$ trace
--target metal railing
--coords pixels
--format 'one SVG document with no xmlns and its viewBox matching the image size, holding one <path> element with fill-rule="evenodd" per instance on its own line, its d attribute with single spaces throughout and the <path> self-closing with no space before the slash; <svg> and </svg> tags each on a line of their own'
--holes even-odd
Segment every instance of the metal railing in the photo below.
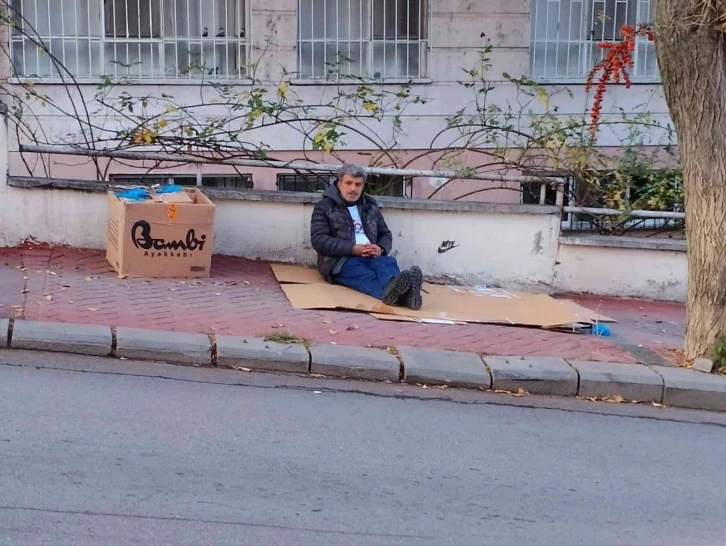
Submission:
<svg viewBox="0 0 726 546">
<path fill-rule="evenodd" d="M 425 0 L 298 0 L 299 27 L 298 36 L 298 49 L 299 77 L 303 79 L 321 79 L 358 78 L 380 80 L 424 78 L 426 74 L 427 34 L 427 16 Z"/>
<path fill-rule="evenodd" d="M 582 82 L 595 64 L 603 58 L 604 52 L 597 46 L 604 42 L 616 42 L 621 39 L 620 30 L 622 26 L 635 26 L 652 22 L 654 0 L 531 0 L 530 76 L 537 81 Z M 636 50 L 634 54 L 634 67 L 631 75 L 634 80 L 647 81 L 658 81 L 659 77 L 654 43 L 639 37 L 636 41 Z"/>
<path fill-rule="evenodd" d="M 13 21 L 10 42 L 13 75 L 20 78 L 69 79 L 65 70 L 79 80 L 96 80 L 101 76 L 150 80 L 235 80 L 246 76 L 248 42 L 246 36 L 247 17 L 245 0 L 9 0 L 9 14 Z"/>
</svg>

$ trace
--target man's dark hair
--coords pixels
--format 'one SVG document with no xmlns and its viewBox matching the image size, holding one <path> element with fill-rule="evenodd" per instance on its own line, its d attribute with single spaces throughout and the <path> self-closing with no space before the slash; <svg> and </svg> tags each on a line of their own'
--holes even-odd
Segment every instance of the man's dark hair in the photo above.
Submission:
<svg viewBox="0 0 726 546">
<path fill-rule="evenodd" d="M 367 170 L 360 166 L 344 164 L 338 171 L 337 174 L 337 180 L 340 181 L 343 179 L 344 175 L 348 175 L 357 178 L 361 178 L 365 184 L 368 175 Z"/>
</svg>

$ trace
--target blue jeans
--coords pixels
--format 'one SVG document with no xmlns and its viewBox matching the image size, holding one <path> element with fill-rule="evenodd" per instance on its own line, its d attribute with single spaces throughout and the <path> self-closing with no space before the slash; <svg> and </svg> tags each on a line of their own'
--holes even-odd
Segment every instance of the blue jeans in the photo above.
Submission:
<svg viewBox="0 0 726 546">
<path fill-rule="evenodd" d="M 382 298 L 387 285 L 392 279 L 401 275 L 401 273 L 395 258 L 388 256 L 381 256 L 374 258 L 351 257 L 346 260 L 339 274 L 333 277 L 334 283 L 345 286 L 378 299 Z"/>
</svg>

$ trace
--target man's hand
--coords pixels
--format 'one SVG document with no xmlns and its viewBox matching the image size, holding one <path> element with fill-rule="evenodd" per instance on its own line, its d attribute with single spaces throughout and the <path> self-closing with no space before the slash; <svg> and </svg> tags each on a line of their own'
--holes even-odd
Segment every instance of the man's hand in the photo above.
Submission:
<svg viewBox="0 0 726 546">
<path fill-rule="evenodd" d="M 353 248 L 353 255 L 357 257 L 364 257 L 367 255 L 365 254 L 367 247 L 370 245 L 354 245 Z"/>
<path fill-rule="evenodd" d="M 381 256 L 383 252 L 381 248 L 377 245 L 373 244 L 369 244 L 367 245 L 363 245 L 364 247 L 363 253 L 363 257 L 375 258 Z"/>
</svg>

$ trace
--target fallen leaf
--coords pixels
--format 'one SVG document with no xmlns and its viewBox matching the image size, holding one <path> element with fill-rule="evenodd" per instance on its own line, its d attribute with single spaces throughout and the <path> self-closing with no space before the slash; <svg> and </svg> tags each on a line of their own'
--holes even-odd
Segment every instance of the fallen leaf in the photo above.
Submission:
<svg viewBox="0 0 726 546">
<path fill-rule="evenodd" d="M 52 295 L 48 294 L 44 296 L 47 301 L 52 301 L 53 298 Z"/>
<path fill-rule="evenodd" d="M 116 276 L 118 277 L 116 278 L 122 279 L 122 280 L 127 278 L 129 276 L 124 274 L 120 274 Z"/>
<path fill-rule="evenodd" d="M 322 321 L 325 324 L 331 324 L 332 322 L 332 320 L 330 319 L 326 319 Z"/>
<path fill-rule="evenodd" d="M 621 403 L 625 401 L 625 399 L 620 395 L 614 395 L 616 396 L 604 397 L 603 396 L 602 401 L 610 403 Z"/>
<path fill-rule="evenodd" d="M 450 387 L 447 385 L 437 385 L 439 386 L 435 386 L 433 387 L 441 390 L 444 390 Z"/>
<path fill-rule="evenodd" d="M 216 296 L 221 296 L 221 293 L 216 293 Z"/>
<path fill-rule="evenodd" d="M 125 357 L 120 357 L 120 360 L 127 360 L 127 358 Z"/>
<path fill-rule="evenodd" d="M 19 312 L 23 311 L 25 309 L 21 306 L 12 306 L 12 309 Z"/>
<path fill-rule="evenodd" d="M 85 280 L 87 282 L 89 282 L 93 280 L 93 278 L 89 276 L 90 277 L 85 277 L 84 281 Z"/>
<path fill-rule="evenodd" d="M 26 289 L 25 289 L 20 293 L 25 294 L 26 294 L 30 291 Z"/>
<path fill-rule="evenodd" d="M 93 312 L 98 311 L 98 309 L 94 308 L 88 308 L 88 311 L 92 311 Z"/>
<path fill-rule="evenodd" d="M 331 345 L 336 345 L 338 344 L 334 342 L 330 342 Z"/>
<path fill-rule="evenodd" d="M 322 394 L 322 391 L 314 391 L 314 394 Z"/>
<path fill-rule="evenodd" d="M 74 302 L 70 300 L 68 302 L 69 304 L 73 304 Z"/>
<path fill-rule="evenodd" d="M 329 333 L 334 335 L 337 334 L 338 334 L 338 332 L 333 330 L 329 330 Z"/>
<path fill-rule="evenodd" d="M 26 281 L 29 280 L 29 277 L 25 276 L 22 278 Z"/>
<path fill-rule="evenodd" d="M 18 269 L 22 272 L 26 272 L 27 270 L 27 268 L 22 266 L 19 266 Z"/>
<path fill-rule="evenodd" d="M 359 329 L 359 327 L 357 325 L 347 326 L 346 330 L 351 331 Z"/>
<path fill-rule="evenodd" d="M 652 402 L 652 405 L 655 407 L 660 407 L 658 408 L 666 407 L 664 406 L 666 405 L 655 402 Z"/>
<path fill-rule="evenodd" d="M 326 378 L 326 376 L 321 374 L 310 374 L 309 377 L 318 378 L 322 378 L 322 379 Z"/>
<path fill-rule="evenodd" d="M 248 373 L 252 371 L 250 368 L 242 367 L 234 367 L 233 369 L 240 371 L 248 372 Z"/>
<path fill-rule="evenodd" d="M 242 281 L 241 285 L 242 284 L 245 285 L 249 285 L 251 284 L 247 281 Z"/>
<path fill-rule="evenodd" d="M 0 307 L 5 307 L 5 305 L 4 304 L 0 304 Z"/>
<path fill-rule="evenodd" d="M 48 272 L 52 275 L 55 276 L 58 274 L 54 273 L 56 272 L 50 271 Z"/>
</svg>

